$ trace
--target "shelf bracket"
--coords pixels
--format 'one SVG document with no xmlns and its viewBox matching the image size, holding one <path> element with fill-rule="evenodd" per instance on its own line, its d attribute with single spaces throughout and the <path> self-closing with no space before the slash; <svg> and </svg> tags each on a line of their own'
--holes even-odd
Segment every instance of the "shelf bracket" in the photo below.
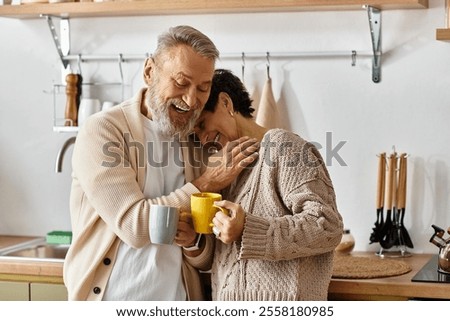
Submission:
<svg viewBox="0 0 450 321">
<path fill-rule="evenodd" d="M 379 83 L 381 79 L 381 11 L 378 9 L 370 6 L 366 6 L 368 14 L 369 23 L 372 43 L 373 52 L 372 75 L 372 79 L 374 83 Z"/>
<path fill-rule="evenodd" d="M 53 22 L 52 16 L 48 15 L 41 15 L 41 17 L 45 17 L 47 21 L 53 40 L 56 46 L 57 51 L 62 63 L 66 70 L 69 64 L 69 60 L 64 58 L 70 53 L 70 26 L 68 18 L 64 18 L 56 17 L 60 18 L 59 29 L 59 37 Z"/>
</svg>

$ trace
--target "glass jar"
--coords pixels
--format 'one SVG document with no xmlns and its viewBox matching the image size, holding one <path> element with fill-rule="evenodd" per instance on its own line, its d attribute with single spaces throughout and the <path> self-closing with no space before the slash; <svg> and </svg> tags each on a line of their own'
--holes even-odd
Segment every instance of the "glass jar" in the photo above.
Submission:
<svg viewBox="0 0 450 321">
<path fill-rule="evenodd" d="M 355 244 L 355 240 L 349 229 L 345 229 L 340 243 L 336 248 L 335 251 L 340 254 L 349 254 L 354 248 Z"/>
</svg>

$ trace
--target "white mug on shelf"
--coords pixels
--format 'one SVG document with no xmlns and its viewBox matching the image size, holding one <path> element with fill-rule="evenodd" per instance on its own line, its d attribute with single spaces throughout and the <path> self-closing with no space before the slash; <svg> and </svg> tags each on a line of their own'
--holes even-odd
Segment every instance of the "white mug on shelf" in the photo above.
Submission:
<svg viewBox="0 0 450 321">
<path fill-rule="evenodd" d="M 109 109 L 116 105 L 118 103 L 111 101 L 104 101 L 102 105 L 102 106 L 101 110 L 104 111 Z"/>
<path fill-rule="evenodd" d="M 84 98 L 82 99 L 81 99 L 78 111 L 78 127 L 81 127 L 84 123 L 88 117 L 100 111 L 101 109 L 101 104 L 99 100 L 97 99 L 88 98 Z"/>
</svg>

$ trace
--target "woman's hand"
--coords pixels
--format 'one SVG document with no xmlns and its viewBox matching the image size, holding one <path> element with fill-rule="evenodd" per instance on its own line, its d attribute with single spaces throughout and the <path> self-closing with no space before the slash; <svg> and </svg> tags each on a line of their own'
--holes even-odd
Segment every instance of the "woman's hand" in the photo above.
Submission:
<svg viewBox="0 0 450 321">
<path fill-rule="evenodd" d="M 207 192 L 218 192 L 222 189 L 230 185 L 241 172 L 245 168 L 253 163 L 259 156 L 258 151 L 260 147 L 260 143 L 255 138 L 242 137 L 234 141 L 229 142 L 218 152 L 209 157 L 208 162 L 208 166 L 203 174 L 192 182 L 200 191 Z"/>
<path fill-rule="evenodd" d="M 190 247 L 196 242 L 197 234 L 194 229 L 191 214 L 188 212 L 182 212 L 179 219 L 177 231 L 175 238 L 175 243 L 179 246 L 186 247 Z"/>
<path fill-rule="evenodd" d="M 245 218 L 245 213 L 242 207 L 238 204 L 225 200 L 221 201 L 217 201 L 213 204 L 225 208 L 229 210 L 229 215 L 227 215 L 221 211 L 217 212 L 213 220 L 213 223 L 217 232 L 216 237 L 226 244 L 230 244 L 241 239 L 244 228 Z"/>
</svg>

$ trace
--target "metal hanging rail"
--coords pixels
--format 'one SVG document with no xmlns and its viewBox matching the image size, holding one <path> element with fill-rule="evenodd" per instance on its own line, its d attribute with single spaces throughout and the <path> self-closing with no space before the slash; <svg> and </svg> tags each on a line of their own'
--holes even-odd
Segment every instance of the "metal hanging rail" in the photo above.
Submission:
<svg viewBox="0 0 450 321">
<path fill-rule="evenodd" d="M 351 58 L 355 56 L 359 57 L 370 58 L 374 57 L 372 51 L 343 50 L 341 51 L 310 51 L 282 52 L 254 52 L 224 53 L 220 54 L 220 60 L 242 59 L 243 54 L 245 60 L 250 59 L 266 59 L 268 53 L 270 54 L 270 59 L 286 59 L 290 58 L 294 59 L 303 58 L 327 58 L 325 57 L 333 58 L 340 57 L 344 58 L 346 57 Z M 118 57 L 121 56 L 122 62 L 144 60 L 151 55 L 147 53 L 145 54 L 114 54 L 94 55 L 86 54 L 70 55 L 64 56 L 64 60 L 69 61 L 78 61 L 82 62 L 95 61 L 112 61 L 110 62 L 118 61 Z"/>
<path fill-rule="evenodd" d="M 267 54 L 270 54 L 270 59 L 286 59 L 290 58 L 294 59 L 303 58 L 327 58 L 325 57 L 333 58 L 344 57 L 352 58 L 355 54 L 360 57 L 372 57 L 373 53 L 370 51 L 344 50 L 340 51 L 307 51 L 285 52 L 255 52 L 229 53 L 225 53 L 220 55 L 220 59 L 241 59 L 244 53 L 244 60 L 251 59 L 267 59 Z"/>
<path fill-rule="evenodd" d="M 114 62 L 122 61 L 120 62 L 135 61 L 144 60 L 150 56 L 150 54 L 122 54 L 108 54 L 96 55 L 86 54 L 68 55 L 64 57 L 65 60 L 70 61 L 84 62 L 95 61 L 109 61 Z"/>
<path fill-rule="evenodd" d="M 353 67 L 356 61 L 356 57 L 372 57 L 372 80 L 376 83 L 380 82 L 381 78 L 381 10 L 368 6 L 363 6 L 367 10 L 372 44 L 372 51 L 358 51 L 354 50 L 348 51 L 322 51 L 300 52 L 270 52 L 270 59 L 283 59 L 314 58 L 351 57 Z M 123 62 L 135 60 L 144 60 L 150 56 L 149 54 L 127 55 L 123 54 L 115 55 L 84 55 L 80 54 L 76 55 L 70 54 L 70 27 L 68 18 L 60 18 L 60 35 L 58 36 L 57 32 L 52 20 L 54 16 L 46 15 L 40 15 L 47 20 L 51 33 L 63 66 L 68 69 L 70 61 L 78 61 L 79 67 L 81 62 L 94 61 L 117 61 L 119 55 L 119 65 Z M 245 59 L 267 59 L 269 52 L 257 52 L 249 53 L 242 52 L 238 53 L 225 53 L 220 56 L 220 59 L 242 59 L 242 65 L 244 69 Z"/>
</svg>

